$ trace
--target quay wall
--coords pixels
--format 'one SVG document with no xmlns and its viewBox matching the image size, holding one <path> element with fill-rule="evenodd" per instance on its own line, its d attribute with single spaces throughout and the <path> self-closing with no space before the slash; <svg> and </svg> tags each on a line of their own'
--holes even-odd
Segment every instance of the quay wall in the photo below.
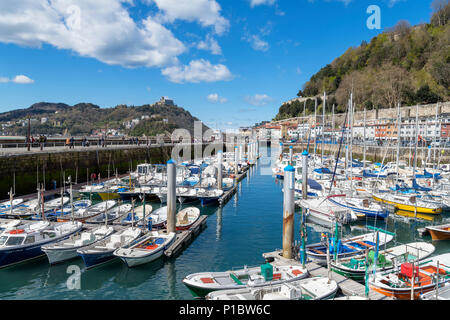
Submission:
<svg viewBox="0 0 450 320">
<path fill-rule="evenodd" d="M 100 174 L 101 178 L 114 177 L 116 170 L 119 175 L 135 170 L 137 165 L 141 163 L 164 164 L 172 158 L 173 144 L 163 146 L 147 146 L 128 148 L 122 148 L 73 149 L 61 148 L 61 151 L 35 152 L 4 155 L 0 157 L 0 199 L 8 199 L 10 188 L 15 187 L 15 197 L 36 193 L 38 185 L 45 183 L 45 190 L 52 190 L 56 184 L 56 188 L 62 188 L 64 178 L 66 182 L 71 175 L 72 182 L 83 183 L 90 179 L 92 173 Z M 204 145 L 186 146 L 184 150 L 176 150 L 174 158 L 179 161 L 198 158 L 198 152 L 214 154 L 221 145 Z"/>
<path fill-rule="evenodd" d="M 414 106 L 401 107 L 400 111 L 402 119 L 415 118 L 417 112 L 419 117 L 435 118 L 437 112 L 438 116 L 450 114 L 450 102 L 439 102 L 441 103 L 424 105 Z M 397 119 L 397 108 L 389 108 L 385 109 L 366 110 L 366 119 L 367 123 L 377 120 L 393 119 Z M 314 121 L 314 114 L 306 116 L 306 119 L 299 115 L 299 117 L 281 120 L 272 122 L 272 124 L 282 124 L 286 122 L 297 121 L 301 124 L 303 120 L 309 123 Z M 355 123 L 362 123 L 364 119 L 364 111 L 355 111 L 353 117 Z M 342 125 L 345 119 L 345 113 L 340 114 L 335 114 L 334 117 L 335 125 L 338 127 Z M 331 113 L 331 106 L 327 106 L 327 114 L 325 114 L 325 122 L 331 124 L 333 117 Z M 322 124 L 322 114 L 317 113 L 317 121 Z"/>
<path fill-rule="evenodd" d="M 384 163 L 392 161 L 396 161 L 397 153 L 397 146 L 366 146 L 366 160 L 374 162 L 382 162 L 384 157 Z M 431 148 L 430 157 L 427 161 L 428 153 L 428 148 L 421 148 L 417 147 L 417 165 L 422 167 L 422 160 L 432 163 L 434 159 L 441 164 L 450 163 L 450 149 L 438 151 Z M 406 161 L 407 165 L 409 163 L 413 164 L 414 154 L 414 148 L 402 147 L 400 150 L 400 159 Z M 364 148 L 362 145 L 353 145 L 353 158 L 356 159 L 363 160 Z M 336 156 L 338 151 L 339 145 L 328 145 L 324 145 L 324 154 Z M 306 144 L 294 144 L 293 147 L 294 153 L 302 153 L 306 148 Z M 314 153 L 314 144 L 311 142 L 308 153 Z M 321 145 L 319 143 L 316 149 L 316 154 L 321 155 Z M 342 146 L 340 153 L 341 158 L 345 156 L 345 146 Z M 288 147 L 284 145 L 283 152 L 288 153 L 289 151 Z"/>
</svg>

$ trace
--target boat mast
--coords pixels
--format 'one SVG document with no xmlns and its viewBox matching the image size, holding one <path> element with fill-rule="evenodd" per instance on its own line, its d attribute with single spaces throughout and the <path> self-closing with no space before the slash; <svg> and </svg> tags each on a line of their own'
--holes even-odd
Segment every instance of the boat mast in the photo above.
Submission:
<svg viewBox="0 0 450 320">
<path fill-rule="evenodd" d="M 433 174 L 435 173 L 436 169 L 436 143 L 437 139 L 436 132 L 438 128 L 438 115 L 439 101 L 436 105 L 435 115 L 434 138 L 433 158 L 433 167 L 434 171 Z M 439 127 L 440 129 L 440 126 Z"/>
<path fill-rule="evenodd" d="M 354 193 L 353 192 L 353 149 L 352 151 L 353 143 L 353 114 L 355 105 L 353 103 L 353 93 L 351 93 L 351 108 L 350 127 L 350 153 L 349 151 L 350 159 L 350 192 Z"/>
<path fill-rule="evenodd" d="M 315 99 L 315 108 L 314 125 L 314 161 L 316 157 L 317 137 L 317 96 Z"/>
<path fill-rule="evenodd" d="M 417 157 L 417 146 L 419 133 L 418 114 L 418 105 L 416 105 L 416 120 L 415 137 L 415 141 L 414 154 L 413 173 L 413 179 L 416 179 L 416 175 Z"/>
<path fill-rule="evenodd" d="M 334 135 L 335 123 L 335 119 L 334 110 L 335 106 L 333 103 L 332 108 L 332 132 L 331 130 L 332 134 L 333 135 Z"/>
<path fill-rule="evenodd" d="M 397 183 L 398 185 L 399 175 L 399 165 L 400 151 L 401 133 L 400 135 L 401 125 L 401 117 L 400 106 L 400 102 L 398 102 L 398 108 L 397 127 L 397 140 L 398 138 L 397 145 L 397 159 L 396 163 L 397 171 Z"/>
<path fill-rule="evenodd" d="M 323 112 L 322 121 L 322 133 L 321 150 L 321 161 L 323 167 L 324 148 L 324 139 L 325 123 L 325 119 L 326 101 L 326 93 L 324 90 Z"/>
<path fill-rule="evenodd" d="M 364 108 L 364 121 L 363 136 L 364 134 L 363 141 L 363 170 L 365 170 L 366 164 L 366 108 Z"/>
<path fill-rule="evenodd" d="M 73 223 L 74 220 L 74 214 L 73 197 L 73 191 L 71 179 L 71 176 L 69 176 L 69 180 L 68 178 L 70 185 L 70 194 L 71 210 L 71 219 Z"/>
</svg>

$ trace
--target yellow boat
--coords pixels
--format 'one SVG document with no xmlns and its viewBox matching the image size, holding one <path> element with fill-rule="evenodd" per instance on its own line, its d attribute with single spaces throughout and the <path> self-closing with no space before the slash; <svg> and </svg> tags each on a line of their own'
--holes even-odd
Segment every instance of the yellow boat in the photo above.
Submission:
<svg viewBox="0 0 450 320">
<path fill-rule="evenodd" d="M 116 192 L 98 192 L 98 194 L 103 201 L 118 199 L 120 199 L 120 195 Z"/>
<path fill-rule="evenodd" d="M 437 215 L 432 215 L 420 213 L 415 214 L 415 213 L 410 211 L 396 210 L 394 214 L 400 216 L 404 217 L 415 218 L 424 220 L 429 221 L 433 221 L 436 219 L 438 219 Z"/>
<path fill-rule="evenodd" d="M 395 206 L 395 208 L 399 210 L 406 211 L 429 214 L 439 214 L 443 211 L 442 207 L 436 206 L 432 206 L 431 204 L 422 202 L 423 201 L 417 201 L 415 195 L 408 199 L 404 197 L 397 196 L 387 193 L 386 196 L 382 198 L 381 196 L 372 195 L 373 199 L 377 201 L 389 204 Z"/>
</svg>

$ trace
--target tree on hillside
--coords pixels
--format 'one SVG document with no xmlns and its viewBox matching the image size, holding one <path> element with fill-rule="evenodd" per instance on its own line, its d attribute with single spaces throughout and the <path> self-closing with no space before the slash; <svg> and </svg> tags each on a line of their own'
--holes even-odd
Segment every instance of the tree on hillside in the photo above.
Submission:
<svg viewBox="0 0 450 320">
<path fill-rule="evenodd" d="M 433 11 L 433 15 L 431 19 L 431 24 L 435 25 L 436 26 L 441 26 L 446 25 L 450 16 L 450 7 L 449 0 L 433 0 L 432 4 L 431 2 L 431 7 Z"/>
<path fill-rule="evenodd" d="M 407 97 L 407 93 L 414 90 L 408 72 L 402 68 L 388 64 L 387 64 L 378 70 L 377 75 L 376 83 L 374 83 L 374 89 L 377 93 L 375 103 L 387 107 L 392 108 L 396 107 L 397 103 L 402 103 L 406 101 Z"/>
</svg>

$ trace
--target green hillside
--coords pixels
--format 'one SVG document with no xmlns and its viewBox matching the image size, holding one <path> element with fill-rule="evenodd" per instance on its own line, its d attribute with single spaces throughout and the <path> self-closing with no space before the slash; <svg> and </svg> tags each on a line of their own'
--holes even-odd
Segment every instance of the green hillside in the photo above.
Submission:
<svg viewBox="0 0 450 320">
<path fill-rule="evenodd" d="M 121 105 L 111 108 L 102 108 L 90 103 L 81 103 L 71 106 L 61 103 L 52 103 L 42 102 L 25 109 L 18 109 L 0 114 L 0 123 L 4 124 L 10 121 L 10 125 L 3 128 L 3 133 L 11 135 L 26 135 L 28 128 L 28 117 L 36 120 L 31 125 L 31 135 L 44 134 L 62 134 L 66 132 L 71 135 L 81 136 L 90 134 L 97 130 L 106 129 L 116 129 L 131 136 L 154 136 L 158 134 L 170 133 L 177 128 L 182 128 L 193 132 L 194 121 L 200 121 L 183 108 L 173 105 L 166 105 L 158 103 L 151 105 L 133 106 Z M 134 119 L 139 119 L 138 123 L 129 128 L 125 125 Z M 41 123 L 41 118 L 47 118 L 46 123 Z M 205 125 L 202 130 L 208 130 Z"/>
<path fill-rule="evenodd" d="M 450 97 L 450 5 L 448 0 L 435 2 L 435 10 L 430 23 L 411 27 L 407 21 L 400 21 L 396 25 L 375 37 L 368 43 L 364 41 L 357 47 L 351 47 L 342 55 L 313 75 L 298 93 L 298 97 L 312 97 L 307 103 L 307 115 L 314 112 L 314 97 L 323 96 L 323 92 L 327 92 L 327 112 L 331 112 L 331 105 L 335 104 L 337 113 L 345 112 L 350 92 L 352 91 L 357 110 L 391 108 L 396 106 L 399 102 L 403 105 L 409 105 L 433 103 L 440 101 L 448 101 Z M 281 106 L 275 120 L 299 116 L 303 114 L 304 102 L 295 102 Z M 321 112 L 321 100 L 319 100 L 319 112 Z"/>
</svg>

